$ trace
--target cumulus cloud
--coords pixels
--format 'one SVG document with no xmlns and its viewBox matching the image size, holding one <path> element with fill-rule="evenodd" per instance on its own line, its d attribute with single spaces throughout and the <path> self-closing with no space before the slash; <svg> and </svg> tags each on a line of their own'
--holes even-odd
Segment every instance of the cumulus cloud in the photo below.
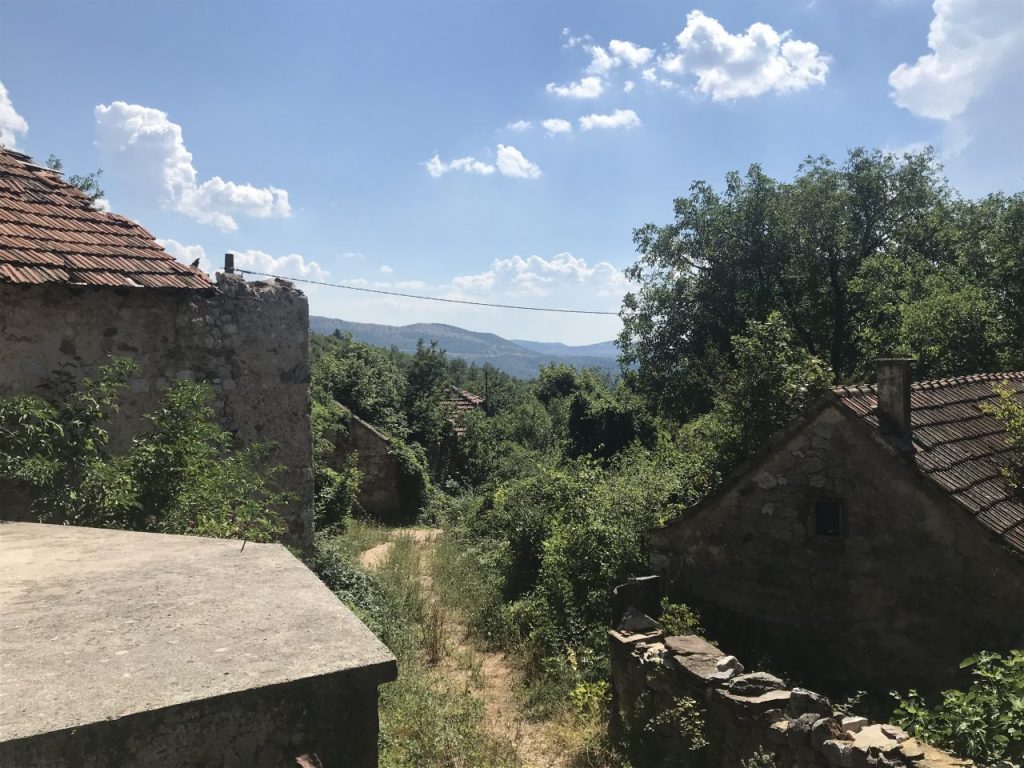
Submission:
<svg viewBox="0 0 1024 768">
<path fill-rule="evenodd" d="M 435 154 L 432 158 L 425 163 L 427 171 L 433 178 L 439 178 L 447 173 L 454 171 L 487 176 L 493 174 L 496 170 L 494 166 L 471 157 L 465 157 L 446 162 L 440 159 L 439 155 Z"/>
<path fill-rule="evenodd" d="M 612 39 L 609 44 L 609 49 L 614 57 L 623 63 L 633 68 L 641 67 L 651 60 L 654 54 L 653 50 L 649 48 L 638 46 L 631 42 Z"/>
<path fill-rule="evenodd" d="M 631 287 L 621 271 L 604 260 L 590 266 L 585 259 L 564 251 L 549 259 L 534 254 L 525 259 L 517 255 L 507 259 L 496 259 L 486 272 L 453 278 L 452 285 L 458 294 L 466 293 L 478 296 L 485 294 L 502 294 L 512 297 L 557 297 L 562 300 L 568 291 L 591 298 L 588 308 L 593 305 L 593 297 L 613 299 L 613 302 L 601 302 L 602 306 L 611 303 L 616 310 L 622 295 Z"/>
<path fill-rule="evenodd" d="M 378 270 L 383 274 L 391 274 L 394 270 L 390 266 L 386 265 L 382 265 Z"/>
<path fill-rule="evenodd" d="M 502 175 L 516 178 L 535 179 L 542 175 L 539 167 L 527 159 L 516 147 L 499 144 L 497 150 L 497 156 L 496 163 L 499 171 Z"/>
<path fill-rule="evenodd" d="M 507 125 L 506 128 L 511 131 L 520 133 L 529 130 L 532 126 L 531 121 L 525 120 L 518 120 Z"/>
<path fill-rule="evenodd" d="M 623 90 L 625 93 L 629 93 L 634 90 L 635 84 L 633 80 L 628 80 L 624 83 Z"/>
<path fill-rule="evenodd" d="M 546 87 L 547 92 L 562 97 L 580 99 L 593 99 L 599 97 L 603 92 L 603 84 L 600 77 L 591 75 L 565 85 L 561 85 L 554 83 L 548 83 Z"/>
<path fill-rule="evenodd" d="M 17 135 L 27 132 L 29 127 L 27 121 L 16 111 L 4 84 L 0 81 L 0 145 L 13 149 L 16 148 Z"/>
<path fill-rule="evenodd" d="M 580 117 L 579 122 L 581 130 L 588 131 L 595 129 L 631 128 L 640 126 L 641 122 L 634 110 L 628 109 L 617 109 L 611 114 L 593 114 Z"/>
<path fill-rule="evenodd" d="M 543 121 L 542 124 L 543 127 L 549 135 L 572 133 L 572 124 L 567 120 L 559 118 L 551 118 Z"/>
<path fill-rule="evenodd" d="M 256 218 L 288 217 L 291 212 L 287 191 L 274 187 L 258 187 L 250 184 L 226 181 L 217 175 L 201 183 L 191 155 L 185 145 L 180 125 L 170 121 L 166 113 L 157 109 L 116 101 L 109 105 L 99 105 L 95 108 L 97 143 L 106 158 L 105 165 L 111 176 L 124 181 L 132 192 L 158 199 L 165 208 L 177 211 L 201 223 L 214 225 L 225 231 L 237 230 L 235 216 L 241 215 Z"/>
<path fill-rule="evenodd" d="M 300 254 L 290 254 L 280 257 L 275 257 L 261 250 L 234 251 L 234 263 L 237 270 L 248 270 L 285 277 L 300 278 L 323 281 L 330 275 L 316 261 L 308 261 Z M 157 243 L 166 251 L 183 263 L 191 264 L 198 258 L 200 269 L 210 274 L 220 269 L 222 264 L 213 264 L 202 245 L 187 245 L 173 239 L 157 239 Z M 253 279 L 262 279 L 259 275 Z"/>
<path fill-rule="evenodd" d="M 1019 74 L 1024 63 L 1024 11 L 1019 0 L 933 0 L 934 16 L 930 26 L 927 42 L 931 52 L 922 56 L 913 64 L 901 63 L 889 76 L 893 99 L 900 106 L 918 115 L 947 121 L 963 113 L 972 101 L 982 94 L 1001 72 L 1014 66 Z"/>
<path fill-rule="evenodd" d="M 215 270 L 206 255 L 205 250 L 202 245 L 189 245 L 183 244 L 173 239 L 163 239 L 157 238 L 156 242 L 168 253 L 184 264 L 190 265 L 198 259 L 198 267 L 209 274 Z"/>
<path fill-rule="evenodd" d="M 770 91 L 781 93 L 801 90 L 825 83 L 829 67 L 829 60 L 814 43 L 792 39 L 789 32 L 779 33 L 769 25 L 762 23 L 751 24 L 743 34 L 731 34 L 715 19 L 696 9 L 688 14 L 686 27 L 677 35 L 676 40 L 682 59 L 679 63 L 680 71 L 697 76 L 697 90 L 718 101 L 757 96 Z"/>
</svg>

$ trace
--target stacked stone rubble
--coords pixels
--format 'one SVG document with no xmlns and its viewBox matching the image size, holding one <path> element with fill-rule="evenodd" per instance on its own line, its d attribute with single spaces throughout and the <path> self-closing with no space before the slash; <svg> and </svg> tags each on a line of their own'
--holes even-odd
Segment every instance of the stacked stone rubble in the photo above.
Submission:
<svg viewBox="0 0 1024 768">
<path fill-rule="evenodd" d="M 642 764 L 656 766 L 694 766 L 700 768 L 741 768 L 756 755 L 769 755 L 776 768 L 960 768 L 973 764 L 918 741 L 896 725 L 869 723 L 866 718 L 845 716 L 835 711 L 826 697 L 802 688 L 788 688 L 781 679 L 765 672 L 746 673 L 739 661 L 698 636 L 667 637 L 658 625 L 633 622 L 632 627 L 609 632 L 613 680 L 613 736 L 623 741 Z M 700 706 L 706 745 L 694 750 L 690 738 L 671 717 L 663 717 L 687 697 Z"/>
</svg>

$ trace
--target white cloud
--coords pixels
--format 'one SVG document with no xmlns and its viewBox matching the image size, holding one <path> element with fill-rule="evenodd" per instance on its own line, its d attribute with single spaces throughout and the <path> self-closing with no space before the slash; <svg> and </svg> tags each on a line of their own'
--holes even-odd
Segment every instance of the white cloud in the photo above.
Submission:
<svg viewBox="0 0 1024 768">
<path fill-rule="evenodd" d="M 634 110 L 617 109 L 611 114 L 593 114 L 579 118 L 580 130 L 587 131 L 594 129 L 632 128 L 640 126 L 641 122 Z"/>
<path fill-rule="evenodd" d="M 933 0 L 934 17 L 931 23 L 927 40 L 931 53 L 922 56 L 913 64 L 901 63 L 889 76 L 893 99 L 901 107 L 921 116 L 948 121 L 963 113 L 972 101 L 985 91 L 1002 70 L 1015 66 L 1019 76 L 1024 59 L 1024 8 L 1019 0 Z"/>
<path fill-rule="evenodd" d="M 506 128 L 511 131 L 519 133 L 525 132 L 532 127 L 532 122 L 525 120 L 518 120 L 518 121 L 507 124 Z"/>
<path fill-rule="evenodd" d="M 653 66 L 642 71 L 642 77 L 645 81 L 652 82 L 657 82 L 658 78 L 657 71 Z"/>
<path fill-rule="evenodd" d="M 589 266 L 585 259 L 564 251 L 549 259 L 534 255 L 524 259 L 519 256 L 495 260 L 487 272 L 457 277 L 452 280 L 452 285 L 458 295 L 492 296 L 496 294 L 512 297 L 556 297 L 561 301 L 574 293 L 590 300 L 580 308 L 594 308 L 594 298 L 605 299 L 612 298 L 613 302 L 598 302 L 602 308 L 608 305 L 617 310 L 622 296 L 631 287 L 621 270 L 604 261 Z"/>
<path fill-rule="evenodd" d="M 390 266 L 386 265 L 382 265 L 379 269 L 380 272 L 384 274 L 391 274 L 394 270 Z"/>
<path fill-rule="evenodd" d="M 486 176 L 495 173 L 495 166 L 478 160 L 472 157 L 465 157 L 446 162 L 441 160 L 437 153 L 425 164 L 428 173 L 435 178 L 439 178 L 449 172 L 455 171 Z"/>
<path fill-rule="evenodd" d="M 614 57 L 625 63 L 631 67 L 636 68 L 644 65 L 654 56 L 654 51 L 649 48 L 638 46 L 631 42 L 612 39 L 609 44 L 609 48 Z"/>
<path fill-rule="evenodd" d="M 599 97 L 603 92 L 603 84 L 601 78 L 597 76 L 587 76 L 578 81 L 572 82 L 567 85 L 559 85 L 555 83 L 549 83 L 546 87 L 547 92 L 561 97 L 581 99 L 591 99 Z"/>
<path fill-rule="evenodd" d="M 600 46 L 596 45 L 592 45 L 588 49 L 592 57 L 591 62 L 586 71 L 588 74 L 597 75 L 604 75 L 619 64 L 619 60 L 608 54 L 606 50 Z"/>
<path fill-rule="evenodd" d="M 329 273 L 321 268 L 317 262 L 307 261 L 301 254 L 291 254 L 276 258 L 263 251 L 253 249 L 234 253 L 235 268 L 239 270 L 248 270 L 290 278 L 302 278 L 323 281 L 329 277 Z M 211 275 L 222 268 L 222 263 L 215 264 L 208 258 L 203 246 L 183 244 L 173 239 L 157 239 L 157 243 L 167 252 L 183 263 L 191 264 L 198 259 L 199 268 Z M 258 275 L 251 279 L 265 279 Z"/>
<path fill-rule="evenodd" d="M 563 134 L 572 132 L 572 124 L 567 120 L 559 118 L 551 118 L 543 121 L 542 125 L 549 135 Z"/>
<path fill-rule="evenodd" d="M 235 253 L 235 269 L 248 269 L 254 271 L 277 276 L 299 278 L 321 281 L 325 281 L 329 275 L 316 261 L 308 261 L 300 254 L 290 254 L 280 257 L 274 257 L 267 253 L 259 250 L 248 250 Z M 255 279 L 262 279 L 259 275 Z"/>
<path fill-rule="evenodd" d="M 624 83 L 623 90 L 625 93 L 629 93 L 633 91 L 635 87 L 635 83 L 631 80 L 628 80 Z"/>
<path fill-rule="evenodd" d="M 185 245 L 173 239 L 161 239 L 157 238 L 156 241 L 162 248 L 182 263 L 190 265 L 198 259 L 198 267 L 209 274 L 215 271 L 206 256 L 205 249 L 200 245 Z"/>
<path fill-rule="evenodd" d="M 516 178 L 535 179 L 542 175 L 539 167 L 530 161 L 515 147 L 499 144 L 497 148 L 497 156 L 496 163 L 499 171 L 502 175 Z"/>
<path fill-rule="evenodd" d="M 99 105 L 95 108 L 97 143 L 106 158 L 105 167 L 111 175 L 125 183 L 133 193 L 156 199 L 166 208 L 177 211 L 201 223 L 214 225 L 225 231 L 237 230 L 238 226 L 234 216 L 241 215 L 257 218 L 288 217 L 291 212 L 287 191 L 274 187 L 260 187 L 228 181 L 216 176 L 200 183 L 191 154 L 184 144 L 181 127 L 169 120 L 167 114 L 157 109 L 116 101 L 109 105 Z"/>
<path fill-rule="evenodd" d="M 658 63 L 663 71 L 673 74 L 679 74 L 683 72 L 684 66 L 683 56 L 680 54 L 660 57 Z M 653 68 L 646 71 L 654 72 Z"/>
<path fill-rule="evenodd" d="M 742 34 L 731 34 L 715 19 L 696 9 L 688 14 L 686 27 L 675 37 L 682 57 L 681 67 L 684 72 L 698 76 L 697 89 L 718 101 L 757 96 L 769 91 L 780 93 L 803 90 L 813 85 L 824 84 L 828 73 L 828 57 L 821 54 L 815 43 L 791 39 L 789 32 L 779 33 L 768 24 L 754 23 Z"/>
<path fill-rule="evenodd" d="M 0 145 L 15 149 L 17 134 L 22 134 L 28 131 L 29 127 L 27 121 L 16 111 L 4 84 L 0 81 Z"/>
</svg>

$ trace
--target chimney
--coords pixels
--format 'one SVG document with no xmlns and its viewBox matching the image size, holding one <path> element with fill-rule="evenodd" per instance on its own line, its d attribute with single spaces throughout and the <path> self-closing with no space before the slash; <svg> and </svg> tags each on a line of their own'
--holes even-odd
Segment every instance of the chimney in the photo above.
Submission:
<svg viewBox="0 0 1024 768">
<path fill-rule="evenodd" d="M 227 274 L 233 274 L 235 270 L 234 269 L 234 254 L 231 252 L 229 252 L 224 254 L 224 272 Z"/>
<path fill-rule="evenodd" d="M 877 409 L 882 433 L 898 438 L 909 446 L 912 434 L 911 417 L 911 367 L 915 360 L 908 358 L 877 358 L 875 362 L 877 374 Z"/>
</svg>

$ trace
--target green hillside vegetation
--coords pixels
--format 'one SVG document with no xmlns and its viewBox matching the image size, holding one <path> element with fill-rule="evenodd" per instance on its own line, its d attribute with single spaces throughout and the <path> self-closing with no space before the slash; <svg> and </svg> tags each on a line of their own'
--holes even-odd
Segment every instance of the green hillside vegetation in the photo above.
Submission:
<svg viewBox="0 0 1024 768">
<path fill-rule="evenodd" d="M 437 342 L 452 359 L 461 359 L 479 366 L 489 365 L 499 370 L 519 378 L 529 379 L 537 376 L 541 366 L 566 362 L 581 367 L 596 367 L 616 375 L 618 370 L 617 351 L 613 341 L 579 347 L 553 343 L 509 341 L 493 334 L 475 332 L 449 325 L 420 323 L 401 327 L 355 322 L 312 316 L 309 324 L 314 333 L 330 335 L 337 331 L 349 334 L 357 341 L 385 348 L 394 347 L 401 352 L 414 353 L 419 342 Z"/>
</svg>

